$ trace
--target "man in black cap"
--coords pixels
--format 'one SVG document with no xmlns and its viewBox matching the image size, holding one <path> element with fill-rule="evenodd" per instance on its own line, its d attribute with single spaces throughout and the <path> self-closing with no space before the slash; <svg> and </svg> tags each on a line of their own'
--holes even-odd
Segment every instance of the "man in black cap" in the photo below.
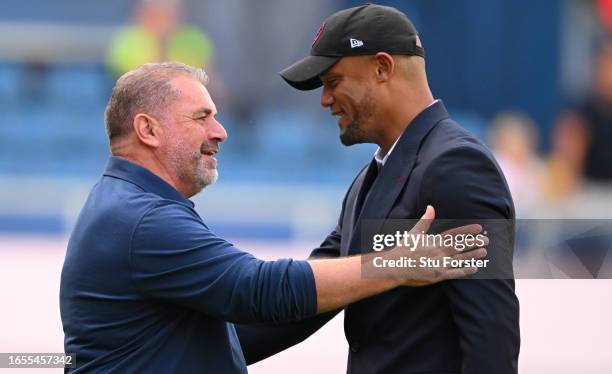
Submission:
<svg viewBox="0 0 612 374">
<path fill-rule="evenodd" d="M 321 25 L 311 48 L 310 55 L 281 72 L 281 76 L 292 86 L 300 90 L 311 90 L 322 86 L 321 104 L 337 117 L 342 144 L 374 143 L 380 146 L 373 160 L 359 173 L 346 194 L 337 227 L 311 254 L 312 258 L 347 256 L 360 253 L 361 230 L 366 220 L 413 219 L 422 214 L 428 204 L 435 205 L 439 218 L 475 221 L 495 219 L 508 224 L 490 226 L 489 258 L 495 259 L 498 272 L 488 274 L 487 279 L 454 280 L 422 288 L 398 289 L 351 304 L 345 308 L 345 332 L 349 344 L 348 373 L 364 373 L 516 373 L 519 350 L 519 306 L 512 277 L 513 221 L 515 215 L 512 199 L 500 168 L 487 148 L 450 118 L 442 102 L 434 99 L 427 82 L 423 49 L 415 28 L 403 13 L 393 8 L 371 4 L 335 12 Z M 331 313 L 296 324 L 252 327 L 242 326 L 238 332 L 247 363 L 256 362 L 303 340 L 335 315 Z"/>
<path fill-rule="evenodd" d="M 228 134 L 217 118 L 217 108 L 206 88 L 207 76 L 203 70 L 178 63 L 165 62 L 143 65 L 125 74 L 117 81 L 105 112 L 105 124 L 112 154 L 103 175 L 93 187 L 71 234 L 62 271 L 60 291 L 60 305 L 66 352 L 76 354 L 76 364 L 65 370 L 77 373 L 247 373 L 246 365 L 233 324 L 292 321 L 335 309 L 368 296 L 401 286 L 419 286 L 476 273 L 471 261 L 487 255 L 483 248 L 461 253 L 444 244 L 428 243 L 358 256 L 329 259 L 263 261 L 235 247 L 210 230 L 189 199 L 217 180 L 216 155 Z M 369 279 L 362 277 L 362 270 L 376 270 L 373 261 L 399 263 L 417 256 L 426 256 L 442 265 L 426 267 L 396 267 L 383 278 Z M 418 234 L 428 229 L 436 214 L 431 206 L 411 233 Z M 482 227 L 472 225 L 452 230 L 451 235 L 478 234 Z M 442 258 L 468 262 L 465 267 L 440 263 Z M 482 240 L 471 247 L 487 245 L 486 237 Z"/>
</svg>

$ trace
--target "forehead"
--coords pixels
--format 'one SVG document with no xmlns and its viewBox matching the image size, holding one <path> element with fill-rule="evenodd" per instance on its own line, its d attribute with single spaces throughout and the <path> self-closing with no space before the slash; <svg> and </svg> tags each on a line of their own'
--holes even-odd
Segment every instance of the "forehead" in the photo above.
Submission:
<svg viewBox="0 0 612 374">
<path fill-rule="evenodd" d="M 352 56 L 348 57 L 343 57 L 335 64 L 319 76 L 324 79 L 334 75 L 351 75 L 360 71 L 365 67 L 367 62 L 370 60 L 370 56 Z"/>
<path fill-rule="evenodd" d="M 208 109 L 216 113 L 216 107 L 206 87 L 198 80 L 192 77 L 180 75 L 171 79 L 171 83 L 175 89 L 179 91 L 179 96 L 175 103 L 175 109 L 183 111 L 194 111 L 202 109 Z"/>
</svg>

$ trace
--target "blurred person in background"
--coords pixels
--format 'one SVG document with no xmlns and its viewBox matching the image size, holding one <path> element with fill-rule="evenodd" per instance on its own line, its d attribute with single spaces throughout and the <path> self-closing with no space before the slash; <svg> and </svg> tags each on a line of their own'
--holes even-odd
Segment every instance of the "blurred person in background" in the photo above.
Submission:
<svg viewBox="0 0 612 374">
<path fill-rule="evenodd" d="M 345 307 L 345 332 L 349 347 L 347 372 L 353 374 L 383 373 L 388 374 L 421 373 L 512 374 L 517 372 L 520 341 L 518 300 L 515 294 L 512 267 L 514 206 L 503 174 L 487 147 L 451 119 L 441 100 L 434 100 L 426 75 L 424 53 L 416 30 L 406 15 L 394 8 L 372 4 L 342 10 L 328 17 L 320 26 L 308 56 L 281 72 L 281 76 L 293 87 L 300 90 L 310 90 L 322 87 L 320 102 L 338 121 L 341 142 L 347 146 L 360 143 L 374 143 L 380 146 L 370 163 L 359 172 L 346 194 L 337 226 L 312 254 L 310 258 L 334 258 L 362 253 L 362 229 L 374 220 L 418 218 L 428 204 L 435 204 L 441 218 L 473 221 L 494 219 L 504 223 L 487 228 L 494 246 L 489 252 L 496 269 L 488 268 L 490 278 L 446 282 L 422 289 L 403 289 L 385 293 Z M 238 335 L 248 363 L 257 362 L 305 339 L 340 311 L 295 324 L 263 326 L 238 326 Z"/>
<path fill-rule="evenodd" d="M 77 354 L 74 372 L 247 373 L 246 364 L 232 322 L 247 323 L 292 321 L 329 311 L 358 300 L 396 287 L 425 285 L 474 273 L 476 268 L 421 267 L 392 272 L 389 277 L 365 279 L 362 274 L 374 256 L 366 255 L 340 259 L 262 261 L 238 249 L 212 232 L 195 210 L 191 198 L 218 178 L 215 155 L 228 135 L 217 119 L 217 109 L 205 86 L 207 78 L 203 70 L 178 63 L 145 64 L 123 75 L 115 85 L 105 113 L 105 124 L 112 154 L 103 175 L 92 189 L 71 234 L 61 275 L 60 308 L 65 337 L 65 352 Z M 458 253 L 453 247 L 395 248 L 377 256 L 394 260 L 426 255 L 436 259 L 446 256 L 462 259 L 483 258 L 486 254 L 485 249 Z M 434 210 L 428 206 L 424 219 L 415 228 L 415 233 L 426 232 L 434 216 Z M 459 235 L 479 233 L 482 227 L 473 225 L 454 230 Z"/>
<path fill-rule="evenodd" d="M 126 26 L 118 32 L 111 42 L 107 51 L 106 64 L 113 81 L 126 72 L 146 63 L 166 61 L 174 61 L 197 67 L 205 68 L 211 80 L 210 87 L 216 94 L 217 102 L 225 103 L 227 94 L 221 75 L 217 73 L 214 67 L 215 47 L 213 40 L 197 26 L 182 22 L 183 13 L 182 0 L 139 0 L 134 12 L 134 20 L 132 24 Z"/>
<path fill-rule="evenodd" d="M 489 132 L 489 144 L 505 176 L 513 198 L 518 217 L 527 218 L 540 201 L 543 181 L 543 165 L 537 152 L 538 138 L 538 130 L 532 120 L 524 114 L 511 112 L 501 112 L 492 120 Z"/>
<path fill-rule="evenodd" d="M 581 189 L 584 158 L 586 146 L 586 139 L 585 128 L 581 125 L 581 120 L 577 113 L 573 112 L 566 112 L 558 120 L 551 135 L 551 148 L 549 156 L 546 162 L 546 179 L 544 185 L 544 194 L 546 199 L 550 202 L 556 204 L 563 201 L 567 202 L 576 198 Z"/>
<path fill-rule="evenodd" d="M 596 0 L 596 8 L 601 21 L 604 27 L 605 27 L 612 32 L 612 0 Z"/>
<path fill-rule="evenodd" d="M 125 27 L 119 31 L 111 42 L 107 54 L 107 66 L 114 79 L 131 70 L 146 63 L 164 61 L 177 61 L 192 66 L 205 68 L 210 72 L 210 65 L 214 56 L 214 45 L 211 39 L 196 26 L 182 23 L 181 18 L 181 0 L 140 0 L 135 10 L 134 23 Z"/>
<path fill-rule="evenodd" d="M 569 152 L 568 156 L 571 160 L 569 166 L 576 169 L 577 173 L 590 182 L 607 184 L 612 183 L 612 135 L 612 34 L 601 41 L 594 63 L 593 76 L 593 87 L 591 95 L 581 104 L 564 115 L 558 125 L 558 131 L 561 137 L 571 137 L 575 145 Z"/>
<path fill-rule="evenodd" d="M 562 114 L 556 124 L 552 137 L 552 145 L 551 156 L 548 164 L 550 177 L 547 188 L 548 195 L 554 199 L 571 198 L 579 194 L 588 199 L 594 198 L 603 202 L 610 199 L 612 193 L 612 35 L 607 35 L 600 43 L 594 60 L 592 92 L 582 103 Z M 603 207 L 600 203 L 587 204 L 587 210 L 593 208 L 597 211 Z"/>
</svg>

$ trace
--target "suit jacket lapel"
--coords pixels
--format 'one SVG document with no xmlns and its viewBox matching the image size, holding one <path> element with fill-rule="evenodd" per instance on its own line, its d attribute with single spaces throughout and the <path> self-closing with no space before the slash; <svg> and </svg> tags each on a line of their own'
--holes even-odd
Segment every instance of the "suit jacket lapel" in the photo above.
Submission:
<svg viewBox="0 0 612 374">
<path fill-rule="evenodd" d="M 364 220 L 378 220 L 380 225 L 386 219 L 401 191 L 406 184 L 414 167 L 420 145 L 425 137 L 437 123 L 443 119 L 448 118 L 448 114 L 442 102 L 438 101 L 419 114 L 411 123 L 400 137 L 396 146 L 379 173 L 378 177 L 372 186 L 369 194 L 363 203 L 361 213 L 356 217 L 348 253 L 354 254 L 371 251 L 371 248 L 361 248 L 361 226 Z M 379 227 L 373 229 L 378 230 Z"/>
<path fill-rule="evenodd" d="M 362 211 L 366 198 L 373 187 L 373 185 L 377 178 L 378 172 L 378 166 L 375 160 L 372 159 L 368 167 L 366 168 L 366 172 L 361 175 L 357 182 L 359 187 L 359 191 L 356 198 L 352 213 L 352 222 L 356 222 L 358 220 L 360 212 Z"/>
<path fill-rule="evenodd" d="M 348 192 L 346 199 L 346 204 L 343 216 L 342 217 L 342 236 L 343 240 L 341 240 L 340 251 L 341 256 L 347 256 L 349 247 L 354 230 L 354 226 L 358 218 L 358 213 L 356 209 L 357 202 L 361 194 L 364 190 L 363 186 L 369 169 L 373 165 L 371 163 L 366 166 L 359 172 Z"/>
</svg>

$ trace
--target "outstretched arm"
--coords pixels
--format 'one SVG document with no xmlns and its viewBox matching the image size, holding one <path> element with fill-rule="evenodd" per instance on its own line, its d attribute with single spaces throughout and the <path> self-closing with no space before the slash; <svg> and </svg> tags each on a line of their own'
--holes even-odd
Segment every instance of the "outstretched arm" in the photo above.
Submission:
<svg viewBox="0 0 612 374">
<path fill-rule="evenodd" d="M 370 253 L 365 255 L 334 259 L 309 260 L 315 280 L 317 291 L 317 313 L 333 312 L 298 323 L 278 326 L 238 326 L 238 333 L 247 363 L 251 364 L 298 343 L 316 331 L 337 313 L 336 309 L 345 305 L 399 286 L 420 286 L 474 274 L 477 268 L 472 267 L 454 268 L 438 267 L 417 267 L 387 272 L 382 276 L 375 279 L 362 276 L 363 272 L 373 273 L 374 268 L 373 261 L 375 257 L 393 261 L 402 258 L 416 258 L 426 256 L 434 260 L 449 257 L 459 260 L 484 257 L 487 251 L 482 248 L 460 253 L 449 247 L 439 247 L 419 248 L 413 251 L 406 248 L 397 247 L 386 252 Z M 429 206 L 423 217 L 411 231 L 412 234 L 427 232 L 435 215 L 433 208 Z M 470 233 L 479 233 L 481 229 L 477 224 L 451 230 L 453 234 Z M 270 348 L 261 347 L 268 343 Z"/>
</svg>

